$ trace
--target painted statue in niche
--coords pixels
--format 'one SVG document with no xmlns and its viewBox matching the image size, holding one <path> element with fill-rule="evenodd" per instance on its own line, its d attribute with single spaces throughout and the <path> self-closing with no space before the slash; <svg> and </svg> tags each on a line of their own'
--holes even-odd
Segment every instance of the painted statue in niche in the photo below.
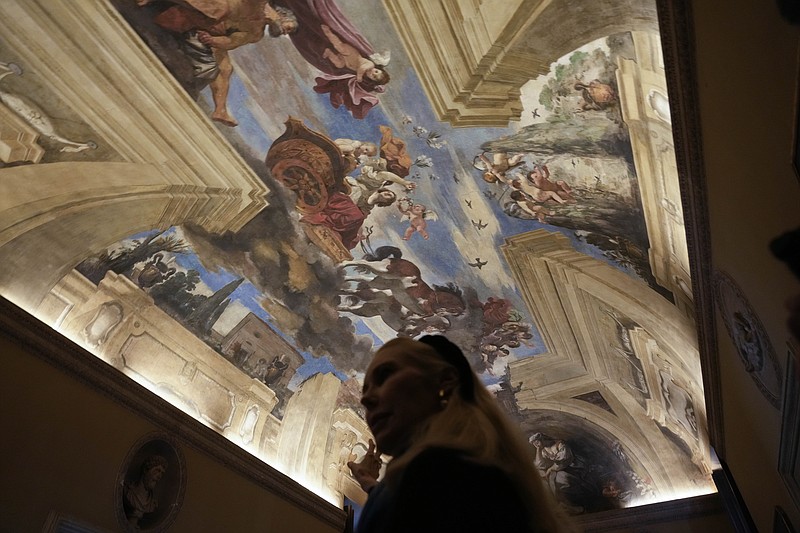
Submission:
<svg viewBox="0 0 800 533">
<path fill-rule="evenodd" d="M 641 327 L 637 323 L 626 317 L 617 311 L 605 308 L 604 313 L 613 323 L 613 332 L 610 338 L 616 339 L 609 347 L 609 356 L 606 360 L 611 370 L 610 374 L 619 376 L 621 382 L 628 392 L 642 407 L 646 409 L 646 401 L 652 397 L 649 385 L 645 376 L 643 362 L 636 352 L 631 337 L 631 332 Z"/>
<path fill-rule="evenodd" d="M 97 145 L 94 141 L 78 142 L 60 136 L 56 131 L 53 122 L 36 105 L 30 102 L 23 96 L 0 90 L 0 101 L 32 127 L 37 133 L 54 142 L 61 145 L 60 152 L 77 153 L 85 150 L 96 149 Z M 0 80 L 10 75 L 22 76 L 24 70 L 15 63 L 0 63 Z"/>
<path fill-rule="evenodd" d="M 672 376 L 668 373 L 662 370 L 659 374 L 661 385 L 661 392 L 667 412 L 673 419 L 678 424 L 690 435 L 696 440 L 698 437 L 698 427 L 694 404 L 691 396 L 686 389 L 677 384 Z"/>
<path fill-rule="evenodd" d="M 53 101 L 52 95 L 42 95 L 42 87 L 36 87 L 36 76 L 26 72 L 21 64 L 11 61 L 0 60 L 0 123 L 8 130 L 0 146 L 0 168 L 28 164 L 66 160 L 86 160 L 87 153 L 98 149 L 98 144 L 93 140 L 80 140 L 72 137 L 76 121 L 65 121 L 62 115 L 66 112 L 63 105 Z M 46 110 L 38 101 L 45 102 Z M 65 129 L 64 122 L 72 123 Z"/>
</svg>

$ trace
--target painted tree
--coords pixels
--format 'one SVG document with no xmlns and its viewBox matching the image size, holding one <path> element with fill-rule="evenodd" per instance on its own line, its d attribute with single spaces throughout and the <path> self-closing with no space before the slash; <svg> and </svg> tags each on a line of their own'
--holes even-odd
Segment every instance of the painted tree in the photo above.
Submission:
<svg viewBox="0 0 800 533">
<path fill-rule="evenodd" d="M 196 270 L 192 269 L 185 272 L 180 271 L 150 289 L 149 293 L 159 307 L 175 318 L 185 319 L 205 300 L 206 296 L 192 293 L 200 282 L 200 273 Z"/>
<path fill-rule="evenodd" d="M 133 241 L 133 244 L 118 250 L 105 250 L 96 256 L 86 259 L 75 268 L 94 283 L 99 283 L 108 271 L 130 276 L 136 264 L 149 259 L 159 252 L 184 253 L 188 250 L 187 244 L 181 239 L 173 235 L 166 235 L 162 232 L 151 235 L 141 241 Z"/>
</svg>

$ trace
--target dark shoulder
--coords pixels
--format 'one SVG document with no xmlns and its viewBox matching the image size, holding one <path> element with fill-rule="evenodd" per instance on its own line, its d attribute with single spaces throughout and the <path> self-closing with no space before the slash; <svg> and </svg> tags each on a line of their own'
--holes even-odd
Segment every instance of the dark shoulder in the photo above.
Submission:
<svg viewBox="0 0 800 533">
<path fill-rule="evenodd" d="M 525 507 L 511 477 L 502 468 L 477 462 L 458 451 L 445 448 L 432 448 L 422 452 L 407 465 L 396 487 L 396 519 L 401 526 L 395 531 L 425 531 L 470 533 L 491 531 L 520 532 L 528 531 L 525 526 L 526 514 Z"/>
<path fill-rule="evenodd" d="M 449 489 L 447 494 L 455 498 L 463 498 L 472 495 L 479 495 L 483 498 L 493 497 L 487 493 L 490 486 L 492 492 L 501 496 L 516 495 L 516 488 L 510 475 L 498 466 L 481 463 L 476 461 L 460 451 L 446 448 L 431 448 L 422 452 L 409 463 L 403 476 L 403 481 L 408 484 L 423 484 L 429 487 Z"/>
<path fill-rule="evenodd" d="M 495 466 L 480 463 L 471 458 L 461 451 L 447 448 L 434 447 L 421 452 L 406 466 L 406 474 L 427 476 L 434 473 L 431 469 L 441 473 L 446 473 L 457 476 L 466 475 L 480 475 L 497 476 L 501 478 L 506 478 L 501 469 Z"/>
</svg>

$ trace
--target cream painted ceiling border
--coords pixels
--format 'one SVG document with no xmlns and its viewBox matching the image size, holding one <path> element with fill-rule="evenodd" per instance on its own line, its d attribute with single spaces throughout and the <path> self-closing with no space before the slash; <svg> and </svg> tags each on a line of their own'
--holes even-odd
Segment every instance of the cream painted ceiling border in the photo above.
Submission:
<svg viewBox="0 0 800 533">
<path fill-rule="evenodd" d="M 106 0 L 75 2 L 0 2 L 0 32 L 20 55 L 14 58 L 24 72 L 34 72 L 44 80 L 58 99 L 77 113 L 99 136 L 94 142 L 111 146 L 125 162 L 69 163 L 69 172 L 57 164 L 24 166 L 4 169 L 0 190 L 4 196 L 3 205 L 16 207 L 0 211 L 2 260 L 7 266 L 0 275 L 0 286 L 11 288 L 6 295 L 25 307 L 33 310 L 53 285 L 67 274 L 74 264 L 105 246 L 140 231 L 192 222 L 216 233 L 238 230 L 264 207 L 269 190 Z M 44 265 L 35 255 L 21 252 L 47 240 L 53 243 L 51 259 Z M 59 239 L 47 239 L 47 235 L 62 235 Z M 75 238 L 64 238 L 65 231 Z"/>
<path fill-rule="evenodd" d="M 658 31 L 658 24 L 650 3 L 633 0 L 600 0 L 592 3 L 591 9 L 571 10 L 565 18 L 561 4 L 550 0 L 445 0 L 434 2 L 426 0 L 383 0 L 435 111 L 441 120 L 445 120 L 456 126 L 506 126 L 509 120 L 518 120 L 522 111 L 520 88 L 531 79 L 549 72 L 550 64 L 571 51 L 596 39 L 624 31 Z M 556 21 L 563 27 L 567 23 L 574 31 L 550 31 Z"/>
</svg>

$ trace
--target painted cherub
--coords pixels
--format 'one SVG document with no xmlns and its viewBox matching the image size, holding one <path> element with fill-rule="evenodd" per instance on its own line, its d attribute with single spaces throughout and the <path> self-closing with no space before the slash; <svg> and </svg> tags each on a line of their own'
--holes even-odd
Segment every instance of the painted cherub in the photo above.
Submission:
<svg viewBox="0 0 800 533">
<path fill-rule="evenodd" d="M 338 147 L 342 153 L 347 163 L 347 168 L 346 173 L 350 173 L 360 165 L 361 155 L 365 156 L 371 153 L 378 153 L 377 144 L 367 141 L 361 141 L 353 139 L 342 138 L 338 138 L 333 141 Z"/>
<path fill-rule="evenodd" d="M 397 205 L 401 213 L 410 220 L 410 224 L 402 238 L 404 240 L 409 240 L 415 232 L 420 234 L 425 240 L 429 239 L 429 235 L 427 231 L 427 225 L 426 218 L 436 219 L 436 213 L 430 210 L 423 204 L 412 202 L 414 201 L 407 197 L 399 200 Z"/>
<path fill-rule="evenodd" d="M 515 154 L 510 156 L 505 152 L 494 152 L 491 160 L 483 153 L 478 155 L 476 160 L 480 160 L 484 171 L 483 179 L 489 183 L 493 183 L 500 181 L 507 184 L 506 172 L 524 163 L 524 154 Z"/>
<path fill-rule="evenodd" d="M 388 61 L 388 56 L 375 54 L 369 58 L 363 57 L 355 47 L 339 38 L 328 26 L 323 24 L 320 28 L 332 46 L 325 49 L 322 56 L 337 68 L 350 70 L 356 73 L 356 81 L 360 83 L 366 78 L 376 85 L 386 85 L 389 81 L 390 77 L 384 66 Z"/>
<path fill-rule="evenodd" d="M 546 219 L 546 216 L 555 214 L 553 213 L 555 212 L 535 202 L 530 196 L 519 190 L 513 190 L 510 196 L 511 200 L 517 204 L 520 209 L 530 215 L 541 223 L 545 223 Z"/>
<path fill-rule="evenodd" d="M 564 180 L 558 180 L 554 182 L 549 179 L 550 173 L 547 165 L 535 165 L 528 176 L 529 180 L 538 188 L 547 191 L 552 191 L 556 193 L 566 201 L 574 200 L 570 186 Z"/>
<path fill-rule="evenodd" d="M 346 178 L 351 186 L 358 186 L 368 194 L 384 186 L 388 182 L 400 185 L 409 191 L 415 188 L 416 184 L 388 170 L 388 161 L 378 154 L 378 148 L 375 143 L 367 141 L 363 142 L 349 139 L 335 139 L 334 141 L 340 149 L 347 160 L 351 161 L 360 166 L 360 173 L 356 176 Z"/>
<path fill-rule="evenodd" d="M 523 192 L 536 202 L 546 202 L 550 200 L 554 201 L 559 204 L 575 203 L 576 201 L 572 195 L 571 190 L 567 184 L 560 180 L 555 183 L 549 180 L 549 171 L 545 165 L 540 166 L 536 165 L 532 171 L 526 175 L 519 173 L 508 184 L 513 188 Z"/>
</svg>

